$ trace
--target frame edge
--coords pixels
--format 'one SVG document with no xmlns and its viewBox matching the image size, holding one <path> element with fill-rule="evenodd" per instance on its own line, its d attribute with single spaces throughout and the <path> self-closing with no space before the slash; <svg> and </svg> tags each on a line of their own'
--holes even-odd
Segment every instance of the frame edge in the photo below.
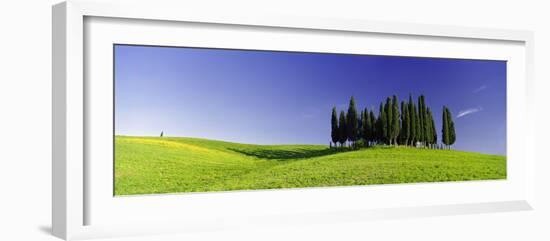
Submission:
<svg viewBox="0 0 550 241">
<path fill-rule="evenodd" d="M 66 1 L 52 6 L 52 235 L 63 239 L 67 239 L 67 197 L 68 195 L 66 185 L 67 181 L 66 170 L 67 159 L 66 152 L 66 100 L 66 82 L 67 78 L 66 71 L 67 56 L 66 41 L 67 26 L 66 7 Z"/>
</svg>

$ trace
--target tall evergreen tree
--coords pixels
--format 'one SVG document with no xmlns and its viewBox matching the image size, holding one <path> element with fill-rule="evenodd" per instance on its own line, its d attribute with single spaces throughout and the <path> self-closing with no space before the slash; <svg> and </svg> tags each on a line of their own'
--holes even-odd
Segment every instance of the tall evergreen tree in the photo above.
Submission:
<svg viewBox="0 0 550 241">
<path fill-rule="evenodd" d="M 422 94 L 423 113 L 424 111 L 423 124 L 424 140 L 425 146 L 429 146 L 428 145 L 431 141 L 432 136 L 434 136 L 431 133 L 430 120 L 428 114 L 428 108 L 425 103 L 425 98 Z"/>
<path fill-rule="evenodd" d="M 422 144 L 423 146 L 426 141 L 426 109 L 424 101 L 424 95 L 420 95 L 419 97 L 418 95 L 418 113 L 419 125 L 420 129 L 419 134 L 420 134 L 418 138 Z"/>
<path fill-rule="evenodd" d="M 399 103 L 396 95 L 393 95 L 392 102 L 392 136 L 391 136 L 395 145 L 397 146 L 398 145 L 397 140 L 398 137 L 400 132 L 400 120 Z"/>
<path fill-rule="evenodd" d="M 450 141 L 450 131 L 448 116 L 448 110 L 446 106 L 443 107 L 442 116 L 442 143 L 447 146 L 449 145 Z"/>
<path fill-rule="evenodd" d="M 417 99 L 417 110 L 418 108 L 417 115 L 417 141 L 421 143 L 423 142 L 423 133 L 422 128 L 423 124 L 422 119 L 422 111 L 421 96 L 418 96 Z"/>
<path fill-rule="evenodd" d="M 357 111 L 354 97 L 352 96 L 350 100 L 347 115 L 347 123 L 346 121 L 347 129 L 347 136 L 349 141 L 353 144 L 354 144 L 357 139 L 358 129 L 358 115 Z"/>
<path fill-rule="evenodd" d="M 364 110 L 361 110 L 361 111 L 358 118 L 357 138 L 357 140 L 359 140 L 364 139 L 363 134 L 363 124 Z"/>
<path fill-rule="evenodd" d="M 375 134 L 375 138 L 374 138 L 377 143 L 378 144 L 382 142 L 383 130 L 382 112 L 383 108 L 381 108 L 380 107 L 379 112 L 376 118 L 375 129 L 376 130 Z"/>
<path fill-rule="evenodd" d="M 339 138 L 338 143 L 339 141 L 342 147 L 348 139 L 347 133 L 346 116 L 346 115 L 344 111 L 343 110 L 340 112 L 339 121 L 339 132 Z"/>
<path fill-rule="evenodd" d="M 402 100 L 400 106 L 400 114 L 401 112 L 400 118 L 401 116 L 400 123 L 400 132 L 398 136 L 398 144 L 401 145 L 403 144 L 404 139 L 404 135 L 405 127 L 403 126 L 405 122 L 404 120 L 405 116 L 404 104 Z"/>
<path fill-rule="evenodd" d="M 377 129 L 376 118 L 372 109 L 369 114 L 369 121 L 371 124 L 369 139 L 369 140 L 371 143 L 376 141 L 376 133 L 378 132 Z"/>
<path fill-rule="evenodd" d="M 402 100 L 401 105 L 401 133 L 400 138 L 401 144 L 408 145 L 408 143 L 410 136 L 410 117 L 408 105 L 409 104 Z"/>
<path fill-rule="evenodd" d="M 412 96 L 410 93 L 409 98 L 409 108 L 410 126 L 410 145 L 413 147 L 416 141 L 416 135 L 417 127 L 416 129 L 417 124 L 416 115 L 416 108 L 413 101 Z"/>
<path fill-rule="evenodd" d="M 366 145 L 368 146 L 370 141 L 371 131 L 372 127 L 372 123 L 370 122 L 369 113 L 368 109 L 366 107 L 363 112 L 362 122 L 363 124 L 362 135 L 364 139 Z"/>
<path fill-rule="evenodd" d="M 433 119 L 431 111 L 429 107 L 427 107 L 426 110 L 426 146 L 430 148 L 432 148 L 431 147 L 433 143 L 433 136 L 432 129 Z"/>
<path fill-rule="evenodd" d="M 431 141 L 432 139 L 432 146 L 436 146 L 437 144 L 437 130 L 436 132 L 435 122 L 433 118 L 433 115 L 430 110 L 429 113 L 431 124 L 431 132 L 432 136 Z"/>
<path fill-rule="evenodd" d="M 448 118 L 449 126 L 449 136 L 450 134 L 449 141 L 449 145 L 451 146 L 455 143 L 456 139 L 456 134 L 454 125 L 454 121 L 452 119 L 452 115 L 449 109 L 447 109 L 448 115 L 447 120 Z"/>
<path fill-rule="evenodd" d="M 387 130 L 385 136 L 387 143 L 387 144 L 391 145 L 393 133 L 393 111 L 392 100 L 389 96 L 386 100 L 385 108 L 386 118 L 387 116 L 386 120 Z"/>
<path fill-rule="evenodd" d="M 390 97 L 389 96 L 386 100 L 385 106 L 386 118 L 387 131 L 385 135 L 386 140 L 389 145 L 391 145 L 393 129 L 393 118 L 392 101 Z"/>
<path fill-rule="evenodd" d="M 332 111 L 331 120 L 331 138 L 333 143 L 337 144 L 339 141 L 339 135 L 338 122 L 338 118 L 337 114 L 336 107 L 333 107 Z"/>
<path fill-rule="evenodd" d="M 387 141 L 386 136 L 387 138 L 388 130 L 388 125 L 387 118 L 388 120 L 386 109 L 381 102 L 380 107 L 380 112 L 379 116 L 380 120 L 380 141 L 386 143 Z"/>
<path fill-rule="evenodd" d="M 415 127 L 415 141 L 414 145 L 416 146 L 417 143 L 421 142 L 421 132 L 419 108 L 415 105 L 413 104 L 414 109 Z"/>
</svg>

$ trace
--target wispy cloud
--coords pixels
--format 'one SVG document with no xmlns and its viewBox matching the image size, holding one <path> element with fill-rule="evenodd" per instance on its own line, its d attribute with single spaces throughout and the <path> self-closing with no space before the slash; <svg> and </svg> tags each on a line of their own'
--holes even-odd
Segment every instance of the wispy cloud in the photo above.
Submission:
<svg viewBox="0 0 550 241">
<path fill-rule="evenodd" d="M 487 87 L 487 85 L 483 85 L 477 88 L 472 91 L 473 93 L 477 93 L 482 91 L 486 89 Z"/>
<path fill-rule="evenodd" d="M 460 110 L 457 116 L 457 119 L 463 117 L 467 115 L 473 114 L 483 110 L 483 109 L 480 105 L 480 107 L 466 109 L 464 110 Z"/>
<path fill-rule="evenodd" d="M 309 112 L 311 113 L 303 113 L 301 114 L 301 118 L 306 119 L 310 119 L 314 118 L 318 116 L 318 113 L 313 113 Z"/>
</svg>

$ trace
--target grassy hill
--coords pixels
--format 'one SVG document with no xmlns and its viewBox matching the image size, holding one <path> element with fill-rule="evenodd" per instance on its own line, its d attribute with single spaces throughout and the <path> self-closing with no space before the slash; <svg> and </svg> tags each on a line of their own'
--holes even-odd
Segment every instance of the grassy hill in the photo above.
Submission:
<svg viewBox="0 0 550 241">
<path fill-rule="evenodd" d="M 322 145 L 252 145 L 194 138 L 148 137 L 115 136 L 115 195 L 189 192 L 221 191 L 232 190 L 333 186 L 422 182 L 431 182 L 500 179 L 506 178 L 506 157 L 500 156 L 450 150 L 432 150 L 401 147 L 381 147 L 369 148 L 353 151 L 333 151 Z"/>
</svg>

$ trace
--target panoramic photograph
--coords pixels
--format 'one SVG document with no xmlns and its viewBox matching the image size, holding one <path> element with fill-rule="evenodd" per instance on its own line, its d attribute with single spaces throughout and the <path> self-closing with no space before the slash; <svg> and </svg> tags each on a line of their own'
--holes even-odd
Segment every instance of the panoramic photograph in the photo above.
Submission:
<svg viewBox="0 0 550 241">
<path fill-rule="evenodd" d="M 506 179 L 506 61 L 348 54 L 155 46 L 114 44 L 114 195 L 126 195 L 324 187 Z"/>
</svg>

